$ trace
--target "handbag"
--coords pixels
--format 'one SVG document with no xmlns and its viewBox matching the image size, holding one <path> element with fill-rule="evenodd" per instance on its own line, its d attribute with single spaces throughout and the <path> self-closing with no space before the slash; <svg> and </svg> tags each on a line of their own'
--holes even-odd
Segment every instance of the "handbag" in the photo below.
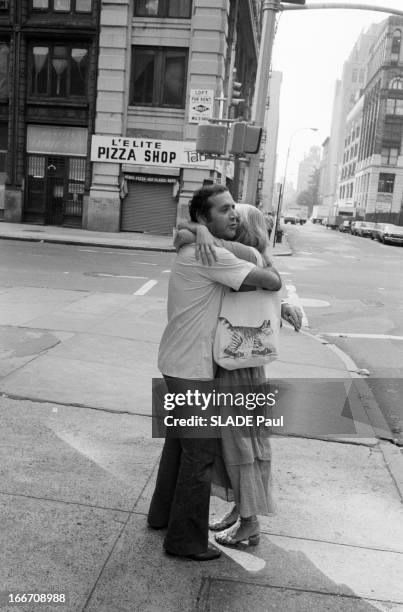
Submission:
<svg viewBox="0 0 403 612">
<path fill-rule="evenodd" d="M 279 292 L 273 292 L 260 289 L 252 291 L 240 292 L 228 291 L 224 293 L 213 345 L 213 355 L 215 362 L 223 368 L 229 370 L 262 366 L 278 358 L 279 344 L 279 336 L 281 321 L 281 300 Z"/>
</svg>

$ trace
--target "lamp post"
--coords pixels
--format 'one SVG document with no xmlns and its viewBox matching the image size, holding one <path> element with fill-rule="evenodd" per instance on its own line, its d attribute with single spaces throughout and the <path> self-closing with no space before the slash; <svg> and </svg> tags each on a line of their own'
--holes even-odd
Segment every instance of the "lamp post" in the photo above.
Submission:
<svg viewBox="0 0 403 612">
<path fill-rule="evenodd" d="M 276 237 L 282 205 L 286 183 L 287 170 L 292 144 L 294 137 L 298 132 L 306 130 L 318 131 L 318 128 L 306 127 L 301 127 L 294 131 L 291 135 L 289 142 L 284 169 L 283 180 L 280 186 L 277 209 L 274 223 L 270 241 L 273 248 L 276 243 Z"/>
</svg>

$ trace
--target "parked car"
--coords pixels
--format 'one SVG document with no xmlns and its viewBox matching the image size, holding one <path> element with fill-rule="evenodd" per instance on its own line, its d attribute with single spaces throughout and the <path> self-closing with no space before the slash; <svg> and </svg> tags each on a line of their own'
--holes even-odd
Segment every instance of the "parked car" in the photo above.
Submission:
<svg viewBox="0 0 403 612">
<path fill-rule="evenodd" d="M 371 239 L 375 239 L 379 241 L 381 241 L 383 234 L 383 230 L 387 223 L 375 223 L 374 228 L 373 226 L 372 232 Z"/>
<path fill-rule="evenodd" d="M 403 244 L 403 226 L 397 226 L 393 224 L 382 224 L 383 228 L 379 232 L 380 237 L 379 240 L 385 244 L 388 243 Z"/>
<path fill-rule="evenodd" d="M 371 236 L 372 234 L 372 230 L 375 224 L 375 223 L 371 222 L 361 221 L 357 221 L 352 224 L 351 233 L 352 235 L 363 236 Z"/>
<path fill-rule="evenodd" d="M 342 232 L 350 232 L 351 230 L 352 221 L 348 220 L 344 220 L 339 226 L 339 231 Z"/>
</svg>

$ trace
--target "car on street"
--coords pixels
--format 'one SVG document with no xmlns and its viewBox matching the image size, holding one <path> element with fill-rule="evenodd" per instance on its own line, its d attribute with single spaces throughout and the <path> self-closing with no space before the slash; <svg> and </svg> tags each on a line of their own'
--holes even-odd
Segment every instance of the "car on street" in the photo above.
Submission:
<svg viewBox="0 0 403 612">
<path fill-rule="evenodd" d="M 383 234 L 383 230 L 387 223 L 375 223 L 374 228 L 373 226 L 372 232 L 371 239 L 375 239 L 379 241 L 381 241 Z"/>
<path fill-rule="evenodd" d="M 353 235 L 364 237 L 368 236 L 372 236 L 372 232 L 373 228 L 376 224 L 372 222 L 361 221 L 357 221 L 352 224 L 351 233 Z"/>
<path fill-rule="evenodd" d="M 284 218 L 284 222 L 285 224 L 290 223 L 294 225 L 298 224 L 299 222 L 299 218 L 295 216 L 291 215 L 285 215 Z"/>
<path fill-rule="evenodd" d="M 403 227 L 392 224 L 382 224 L 383 226 L 378 232 L 377 239 L 385 244 L 389 243 L 398 244 L 403 244 Z"/>
<path fill-rule="evenodd" d="M 349 232 L 351 231 L 351 227 L 352 221 L 348 220 L 344 220 L 339 226 L 339 231 L 342 232 Z"/>
</svg>

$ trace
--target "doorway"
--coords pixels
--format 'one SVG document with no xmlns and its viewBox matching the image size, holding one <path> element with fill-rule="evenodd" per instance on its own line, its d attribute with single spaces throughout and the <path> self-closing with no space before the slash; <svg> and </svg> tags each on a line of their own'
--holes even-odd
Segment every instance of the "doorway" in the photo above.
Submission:
<svg viewBox="0 0 403 612">
<path fill-rule="evenodd" d="M 26 188 L 23 220 L 27 223 L 72 227 L 82 227 L 83 201 L 85 182 L 86 159 L 82 157 L 71 157 L 56 155 L 46 155 L 28 154 L 28 164 L 26 182 Z"/>
</svg>

